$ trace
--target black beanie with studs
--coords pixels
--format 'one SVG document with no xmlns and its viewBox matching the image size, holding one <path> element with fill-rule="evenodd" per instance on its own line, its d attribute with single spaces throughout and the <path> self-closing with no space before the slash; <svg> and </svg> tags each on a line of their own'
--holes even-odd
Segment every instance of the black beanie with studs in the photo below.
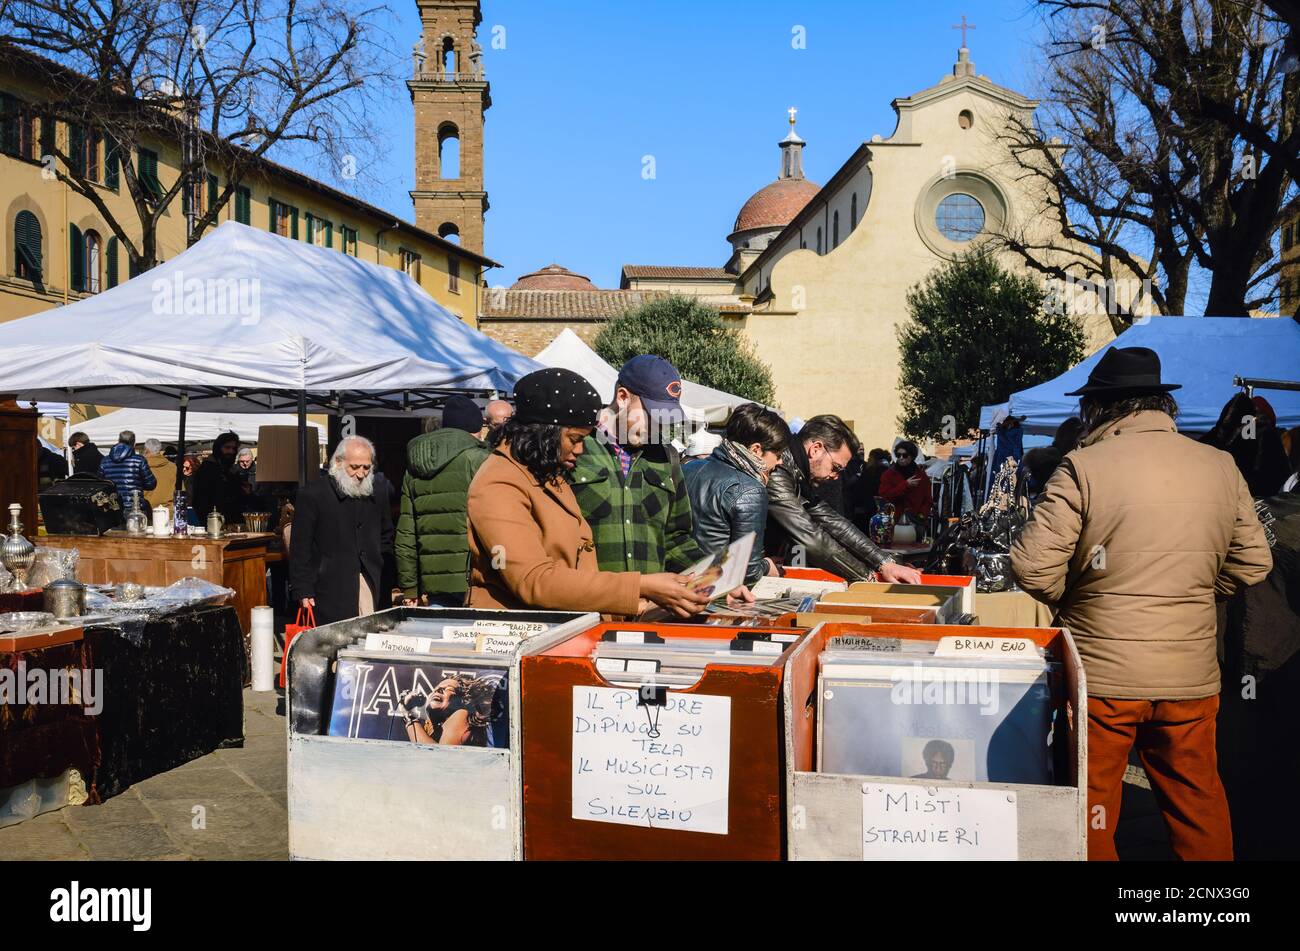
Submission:
<svg viewBox="0 0 1300 951">
<path fill-rule="evenodd" d="M 534 372 L 521 378 L 516 385 L 514 392 L 516 406 L 515 421 L 522 423 L 579 427 L 595 427 L 603 402 L 598 393 L 584 377 L 570 370 L 559 368 L 552 368 Z"/>
</svg>

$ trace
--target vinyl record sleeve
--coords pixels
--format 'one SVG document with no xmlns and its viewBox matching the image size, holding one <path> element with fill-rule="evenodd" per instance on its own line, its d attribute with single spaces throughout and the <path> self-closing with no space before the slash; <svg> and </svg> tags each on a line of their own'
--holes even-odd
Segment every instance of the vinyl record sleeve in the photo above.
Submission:
<svg viewBox="0 0 1300 951">
<path fill-rule="evenodd" d="M 509 748 L 508 666 L 492 666 L 473 656 L 442 660 L 342 650 L 338 660 L 328 732 L 330 736 L 386 740 L 427 745 L 456 745 L 499 748 Z"/>
<path fill-rule="evenodd" d="M 856 665 L 841 675 L 834 665 L 824 669 L 818 680 L 818 770 L 825 773 L 965 781 L 1052 784 L 1051 734 L 1053 706 L 1047 670 L 926 664 Z"/>
</svg>

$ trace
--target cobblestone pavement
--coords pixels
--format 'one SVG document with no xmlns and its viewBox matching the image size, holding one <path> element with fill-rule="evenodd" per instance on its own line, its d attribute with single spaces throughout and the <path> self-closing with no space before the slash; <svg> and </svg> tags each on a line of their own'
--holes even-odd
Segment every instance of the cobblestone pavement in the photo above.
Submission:
<svg viewBox="0 0 1300 951">
<path fill-rule="evenodd" d="M 287 860 L 286 763 L 285 717 L 276 715 L 277 694 L 245 692 L 245 747 L 218 751 L 137 784 L 101 805 L 69 807 L 0 830 L 0 860 L 70 859 L 117 860 Z"/>
</svg>

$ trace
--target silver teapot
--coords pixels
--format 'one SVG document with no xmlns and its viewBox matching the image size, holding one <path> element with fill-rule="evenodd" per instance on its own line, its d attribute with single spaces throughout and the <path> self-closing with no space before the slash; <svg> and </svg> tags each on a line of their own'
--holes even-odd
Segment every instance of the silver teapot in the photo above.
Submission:
<svg viewBox="0 0 1300 951">
<path fill-rule="evenodd" d="M 218 510 L 213 510 L 208 515 L 206 521 L 206 526 L 208 535 L 213 538 L 219 538 L 223 536 L 226 523 L 225 517 Z"/>
<path fill-rule="evenodd" d="M 27 587 L 28 573 L 35 559 L 35 546 L 22 535 L 23 527 L 20 519 L 22 506 L 18 503 L 14 503 L 9 506 L 10 517 L 9 532 L 0 548 L 0 563 L 14 575 L 18 590 L 23 590 Z"/>
</svg>

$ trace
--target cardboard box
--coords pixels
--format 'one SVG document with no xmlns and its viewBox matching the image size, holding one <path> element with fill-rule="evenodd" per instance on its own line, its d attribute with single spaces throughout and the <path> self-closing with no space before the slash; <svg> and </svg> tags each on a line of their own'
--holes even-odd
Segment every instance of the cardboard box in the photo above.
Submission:
<svg viewBox="0 0 1300 951">
<path fill-rule="evenodd" d="M 257 482 L 286 482 L 297 483 L 299 478 L 298 451 L 298 430 L 296 426 L 260 426 L 258 434 L 257 471 Z M 314 481 L 320 477 L 321 457 L 318 428 L 314 426 L 307 426 L 307 481 Z"/>
<path fill-rule="evenodd" d="M 1011 847 L 1019 860 L 1086 860 L 1087 851 L 1087 693 L 1083 667 L 1070 634 L 1066 629 L 961 627 L 918 625 L 850 625 L 829 622 L 814 629 L 789 653 L 783 687 L 789 852 L 790 860 L 862 860 L 867 852 L 864 825 L 868 799 L 885 787 L 937 803 L 953 801 L 971 791 L 971 798 L 990 797 L 1015 816 L 1016 833 Z M 1049 648 L 1061 664 L 1064 692 L 1057 711 L 1053 747 L 1062 747 L 1056 763 L 1064 772 L 1056 785 L 989 783 L 895 777 L 834 775 L 816 772 L 818 657 L 832 636 L 880 636 L 932 641 L 959 632 L 961 636 L 1031 639 L 1037 646 Z M 928 814 L 907 824 L 910 829 L 932 829 Z"/>
</svg>

